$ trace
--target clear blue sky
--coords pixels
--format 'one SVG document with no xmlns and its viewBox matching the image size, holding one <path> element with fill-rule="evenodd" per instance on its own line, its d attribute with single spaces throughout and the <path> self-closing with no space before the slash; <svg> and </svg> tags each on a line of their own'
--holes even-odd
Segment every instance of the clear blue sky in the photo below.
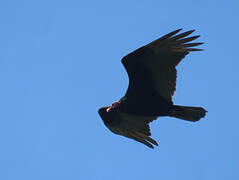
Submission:
<svg viewBox="0 0 239 180">
<path fill-rule="evenodd" d="M 0 180 L 120 180 L 135 179 L 140 180 L 151 179 L 174 180 L 212 180 L 239 179 L 239 154 L 238 109 L 239 75 L 238 71 L 239 61 L 238 57 L 239 27 L 239 2 L 235 0 L 227 1 L 222 0 L 214 1 L 203 0 L 199 1 L 184 0 L 180 1 L 136 0 L 129 1 L 124 0 L 118 1 L 103 0 L 99 1 L 57 0 L 48 1 L 14 0 L 0 1 L 0 162 Z M 206 51 L 191 53 L 178 67 L 177 89 L 174 99 L 175 104 L 201 106 L 208 110 L 207 117 L 196 123 L 191 123 L 171 118 L 160 118 L 151 124 L 152 137 L 159 141 L 159 147 L 152 150 L 143 145 L 129 139 L 112 134 L 104 125 L 97 112 L 99 107 L 110 104 L 124 95 L 128 85 L 128 77 L 120 61 L 124 55 L 162 35 L 178 28 L 186 30 L 196 29 L 194 35 L 201 34 L 200 40 L 207 43 L 202 46 Z"/>
</svg>

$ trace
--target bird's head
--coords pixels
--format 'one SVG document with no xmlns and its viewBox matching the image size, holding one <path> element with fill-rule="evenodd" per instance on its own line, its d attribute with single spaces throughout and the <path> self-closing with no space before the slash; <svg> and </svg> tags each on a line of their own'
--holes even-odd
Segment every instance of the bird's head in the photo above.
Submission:
<svg viewBox="0 0 239 180">
<path fill-rule="evenodd" d="M 98 111 L 98 112 L 100 116 L 104 122 L 105 125 L 107 125 L 113 122 L 116 115 L 119 110 L 119 102 L 117 101 L 118 102 L 114 102 L 111 106 L 101 107 Z"/>
<path fill-rule="evenodd" d="M 108 114 L 111 114 L 107 112 L 107 109 L 110 107 L 105 106 L 107 107 L 101 107 L 98 111 L 99 114 L 104 123 L 105 124 L 109 123 L 111 119 L 110 120 L 110 115 Z"/>
<path fill-rule="evenodd" d="M 115 116 L 116 116 L 118 111 L 119 111 L 120 102 L 118 101 L 115 102 L 110 106 L 101 107 L 98 111 L 98 112 L 104 123 L 106 125 L 112 124 L 112 123 L 114 120 Z"/>
<path fill-rule="evenodd" d="M 103 107 L 99 108 L 98 112 L 102 119 L 104 119 L 101 117 L 104 117 L 107 112 L 108 111 L 106 111 L 108 107 L 106 106 L 107 107 Z"/>
</svg>

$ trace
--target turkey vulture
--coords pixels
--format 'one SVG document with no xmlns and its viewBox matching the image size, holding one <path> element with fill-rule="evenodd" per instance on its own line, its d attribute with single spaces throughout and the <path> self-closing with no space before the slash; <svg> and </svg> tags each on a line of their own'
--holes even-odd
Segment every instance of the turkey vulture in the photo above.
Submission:
<svg viewBox="0 0 239 180">
<path fill-rule="evenodd" d="M 201 107 L 182 106 L 173 104 L 172 99 L 176 86 L 176 80 L 177 72 L 175 68 L 184 57 L 192 51 L 199 51 L 203 49 L 191 48 L 203 44 L 202 42 L 192 43 L 188 43 L 194 40 L 201 36 L 196 36 L 186 37 L 195 31 L 193 30 L 176 35 L 176 34 L 183 29 L 179 29 L 165 35 L 154 41 L 134 51 L 123 57 L 121 61 L 125 68 L 129 78 L 129 85 L 126 94 L 121 99 L 110 106 L 102 107 L 98 110 L 98 112 L 104 123 L 112 132 L 135 140 L 153 149 L 153 145 L 159 146 L 155 140 L 151 138 L 149 123 L 161 116 L 168 116 L 177 118 L 188 121 L 195 122 L 204 117 L 207 111 Z"/>
</svg>

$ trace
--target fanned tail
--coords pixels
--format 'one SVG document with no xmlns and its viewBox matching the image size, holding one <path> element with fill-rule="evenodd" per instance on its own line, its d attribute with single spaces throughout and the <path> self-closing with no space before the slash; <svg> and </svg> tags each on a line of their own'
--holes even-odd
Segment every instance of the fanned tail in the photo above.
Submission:
<svg viewBox="0 0 239 180">
<path fill-rule="evenodd" d="M 199 120 L 205 116 L 207 111 L 203 108 L 202 107 L 198 107 L 182 106 L 174 105 L 169 114 L 169 116 L 181 119 L 188 121 L 195 122 Z"/>
</svg>

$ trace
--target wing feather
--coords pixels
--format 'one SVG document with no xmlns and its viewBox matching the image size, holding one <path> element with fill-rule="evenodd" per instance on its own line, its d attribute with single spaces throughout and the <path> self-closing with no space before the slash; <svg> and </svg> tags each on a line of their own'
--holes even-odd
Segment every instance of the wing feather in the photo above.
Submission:
<svg viewBox="0 0 239 180">
<path fill-rule="evenodd" d="M 122 112 L 118 112 L 114 120 L 115 121 L 119 122 L 119 124 L 109 125 L 108 126 L 109 129 L 113 132 L 117 134 L 122 135 L 126 137 L 130 138 L 142 143 L 151 148 L 153 148 L 152 144 L 158 146 L 158 144 L 154 139 L 150 137 L 151 135 L 150 130 L 149 123 L 156 119 L 157 119 L 157 117 L 153 117 L 145 116 L 134 115 Z"/>
<path fill-rule="evenodd" d="M 178 29 L 169 33 L 165 35 L 150 43 L 151 44 L 155 44 L 159 42 L 161 42 L 171 37 L 176 34 L 183 29 L 181 28 L 182 29 Z"/>
<path fill-rule="evenodd" d="M 129 132 L 128 135 L 124 135 L 127 137 L 137 141 L 144 144 L 149 147 L 153 149 L 154 148 L 153 145 L 148 142 L 142 138 L 138 136 L 133 132 Z"/>
<path fill-rule="evenodd" d="M 176 88 L 176 79 L 177 73 L 175 68 L 178 64 L 189 52 L 194 51 L 200 51 L 203 49 L 191 48 L 203 44 L 202 42 L 188 43 L 200 37 L 199 35 L 195 36 L 187 37 L 196 30 L 185 31 L 187 32 L 176 35 L 182 29 L 178 29 L 165 35 L 150 43 L 140 48 L 126 56 L 121 60 L 129 76 L 129 86 L 126 95 L 127 97 L 130 93 L 128 92 L 134 92 L 141 91 L 139 87 L 143 87 L 145 92 L 151 92 L 146 89 L 155 87 L 156 92 L 168 102 L 172 105 L 172 97 Z M 150 96 L 150 93 L 144 93 L 146 94 L 140 93 L 141 96 Z M 142 77 L 151 77 L 152 81 L 145 79 Z"/>
<path fill-rule="evenodd" d="M 119 112 L 116 118 L 118 118 L 122 121 L 120 121 L 120 125 L 118 127 L 120 130 L 120 132 L 124 132 L 121 135 L 131 138 L 144 144 L 152 148 L 154 147 L 149 143 L 155 144 L 154 145 L 158 146 L 158 144 L 155 140 L 148 136 L 150 136 L 151 135 L 149 125 L 149 123 L 158 118 L 156 117 L 142 116 L 134 115 L 126 113 L 121 112 L 120 114 Z"/>
</svg>

